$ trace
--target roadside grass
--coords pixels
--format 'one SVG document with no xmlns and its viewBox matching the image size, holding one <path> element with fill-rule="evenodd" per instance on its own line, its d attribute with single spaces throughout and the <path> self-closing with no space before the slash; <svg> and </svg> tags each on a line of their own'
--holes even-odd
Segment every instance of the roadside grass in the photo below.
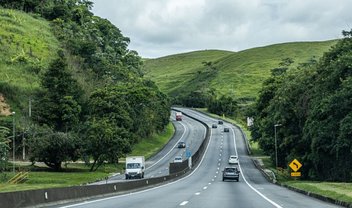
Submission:
<svg viewBox="0 0 352 208">
<path fill-rule="evenodd" d="M 289 186 L 295 187 L 295 188 L 318 194 L 323 196 L 332 198 L 341 201 L 352 203 L 352 183 L 340 183 L 326 182 L 304 181 L 295 180 L 291 180 L 283 183 Z"/>
<path fill-rule="evenodd" d="M 4 181 L 0 184 L 0 192 L 8 192 L 26 190 L 30 190 L 46 188 L 65 187 L 73 186 L 77 185 L 81 185 L 94 182 L 100 180 L 104 180 L 108 176 L 115 172 L 123 170 L 124 164 L 105 164 L 99 168 L 96 172 L 89 172 L 89 166 L 82 163 L 68 163 L 66 167 L 64 167 L 62 172 L 55 172 L 50 169 L 46 167 L 40 166 L 21 165 L 21 169 L 25 169 L 29 170 L 28 180 L 23 183 L 17 184 L 10 184 L 6 182 L 8 180 L 15 174 L 11 173 L 6 173 L 7 175 L 5 183 Z"/>
<path fill-rule="evenodd" d="M 284 169 L 280 171 L 276 171 L 275 166 L 272 162 L 269 157 L 265 157 L 267 158 L 262 158 L 265 168 L 269 169 L 275 173 L 276 173 L 276 178 L 279 183 L 285 185 L 299 189 L 308 192 L 331 198 L 337 200 L 352 203 L 352 183 L 336 182 L 313 181 L 305 180 L 301 180 L 298 178 L 293 178 L 291 177 L 288 169 Z"/>
<path fill-rule="evenodd" d="M 174 129 L 173 124 L 170 122 L 167 126 L 165 130 L 160 134 L 156 134 L 151 137 L 152 138 L 142 140 L 134 146 L 132 153 L 129 155 L 144 155 L 146 160 L 147 159 L 151 157 L 164 147 L 173 135 L 175 130 Z"/>
<path fill-rule="evenodd" d="M 0 192 L 8 192 L 26 190 L 30 190 L 46 188 L 65 187 L 80 185 L 82 185 L 93 182 L 103 180 L 107 177 L 115 173 L 123 173 L 124 164 L 124 158 L 122 158 L 119 164 L 104 164 L 96 172 L 89 172 L 90 167 L 81 162 L 64 164 L 62 172 L 55 172 L 44 165 L 36 164 L 32 166 L 27 163 L 21 164 L 16 163 L 16 167 L 22 170 L 29 170 L 28 180 L 20 184 L 10 184 L 6 182 L 15 175 L 11 172 L 5 172 L 0 174 Z M 167 143 L 174 133 L 174 128 L 171 122 L 169 123 L 165 131 L 160 134 L 155 134 L 150 138 L 146 138 L 135 146 L 131 154 L 132 155 L 143 155 L 148 158 L 155 154 Z"/>
</svg>

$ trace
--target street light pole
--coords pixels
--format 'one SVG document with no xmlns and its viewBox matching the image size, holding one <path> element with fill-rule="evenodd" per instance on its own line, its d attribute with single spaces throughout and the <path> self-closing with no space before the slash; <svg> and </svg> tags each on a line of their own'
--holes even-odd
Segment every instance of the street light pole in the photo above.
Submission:
<svg viewBox="0 0 352 208">
<path fill-rule="evenodd" d="M 282 124 L 276 124 L 274 125 L 275 139 L 275 152 L 276 166 L 276 171 L 278 168 L 278 161 L 277 146 L 277 134 L 276 127 L 282 126 Z"/>
<path fill-rule="evenodd" d="M 15 174 L 15 112 L 12 112 L 13 120 L 13 171 Z"/>
</svg>

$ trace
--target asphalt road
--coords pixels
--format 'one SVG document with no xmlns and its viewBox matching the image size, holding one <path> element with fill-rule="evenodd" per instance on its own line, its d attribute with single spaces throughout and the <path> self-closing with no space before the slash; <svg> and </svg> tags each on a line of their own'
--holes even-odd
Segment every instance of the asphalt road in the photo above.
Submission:
<svg viewBox="0 0 352 208">
<path fill-rule="evenodd" d="M 268 208 L 272 207 L 283 208 L 295 208 L 299 207 L 312 208 L 323 208 L 338 207 L 338 206 L 323 202 L 267 182 L 263 176 L 254 166 L 247 153 L 244 141 L 239 129 L 225 122 L 224 125 L 218 125 L 218 128 L 212 129 L 210 141 L 205 154 L 199 166 L 188 176 L 168 184 L 138 192 L 95 200 L 82 202 L 77 204 L 66 205 L 65 207 L 105 207 L 103 208 L 112 207 L 116 208 L 121 207 L 138 208 L 142 207 L 165 208 L 185 207 L 202 208 L 225 207 L 256 208 Z M 221 170 L 228 165 L 228 156 L 236 153 L 239 157 L 239 167 L 241 171 L 240 182 L 228 181 L 222 182 L 222 174 Z M 204 121 L 210 126 L 218 121 L 199 113 L 186 109 L 182 109 L 187 113 Z M 193 126 L 187 126 L 189 133 L 184 133 L 192 136 Z M 223 132 L 223 126 L 230 127 L 230 132 Z M 186 123 L 186 120 L 181 122 Z"/>
<path fill-rule="evenodd" d="M 179 141 L 185 142 L 187 147 L 191 152 L 195 152 L 201 144 L 205 136 L 206 128 L 200 123 L 188 117 L 184 116 L 182 121 L 176 121 L 175 116 L 175 111 L 171 111 L 171 120 L 176 129 L 175 133 L 168 143 L 163 147 L 163 149 L 151 158 L 146 161 L 145 178 L 150 178 L 162 176 L 169 174 L 169 163 L 173 161 L 176 156 L 182 156 L 184 161 L 186 158 L 185 153 L 187 148 L 178 148 L 177 145 Z M 124 173 L 118 173 L 107 180 L 97 182 L 91 184 L 100 184 L 122 182 L 126 182 L 125 178 Z"/>
</svg>

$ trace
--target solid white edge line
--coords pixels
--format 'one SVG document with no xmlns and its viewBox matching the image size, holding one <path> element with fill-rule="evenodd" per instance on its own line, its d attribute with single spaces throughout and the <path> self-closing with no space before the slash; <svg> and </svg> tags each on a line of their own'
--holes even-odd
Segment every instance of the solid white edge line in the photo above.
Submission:
<svg viewBox="0 0 352 208">
<path fill-rule="evenodd" d="M 283 207 L 279 205 L 264 195 L 253 187 L 246 179 L 241 168 L 240 163 L 239 161 L 238 164 L 240 171 L 241 175 L 243 178 L 243 179 L 248 186 L 260 196 L 267 201 L 277 208 L 281 208 Z M 233 138 L 235 149 L 236 155 L 238 155 L 237 149 L 236 140 L 235 134 L 233 129 L 231 128 L 233 136 Z"/>
<path fill-rule="evenodd" d="M 69 205 L 60 207 L 61 208 L 68 208 L 73 207 L 80 206 L 97 202 L 104 201 L 112 199 L 121 198 L 127 196 L 134 195 L 138 194 L 143 193 L 157 189 L 168 186 L 173 184 L 184 180 L 188 178 L 194 174 L 198 169 L 201 165 L 207 152 L 212 139 L 212 131 L 210 128 L 211 135 L 210 133 L 210 138 L 206 149 L 204 153 L 200 162 L 196 168 L 188 175 L 175 181 L 169 183 L 156 187 L 140 191 L 121 195 L 115 196 L 99 199 L 94 200 L 90 201 L 83 202 L 76 204 Z M 207 129 L 202 125 L 205 130 Z"/>
</svg>

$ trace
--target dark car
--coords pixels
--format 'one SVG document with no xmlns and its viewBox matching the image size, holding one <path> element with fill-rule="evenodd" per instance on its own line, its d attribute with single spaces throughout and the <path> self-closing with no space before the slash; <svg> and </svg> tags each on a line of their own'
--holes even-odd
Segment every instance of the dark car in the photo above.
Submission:
<svg viewBox="0 0 352 208">
<path fill-rule="evenodd" d="M 212 124 L 212 128 L 217 128 L 217 124 Z"/>
<path fill-rule="evenodd" d="M 180 148 L 185 148 L 186 146 L 185 142 L 179 142 L 177 147 Z"/>
<path fill-rule="evenodd" d="M 225 127 L 224 130 L 224 132 L 229 132 L 229 128 Z"/>
<path fill-rule="evenodd" d="M 225 167 L 223 171 L 223 176 L 222 180 L 225 181 L 227 179 L 232 180 L 236 180 L 238 183 L 239 179 L 240 171 L 236 168 L 238 167 Z"/>
<path fill-rule="evenodd" d="M 219 125 L 222 125 L 223 123 L 222 119 L 221 121 L 220 119 L 218 122 Z"/>
</svg>

